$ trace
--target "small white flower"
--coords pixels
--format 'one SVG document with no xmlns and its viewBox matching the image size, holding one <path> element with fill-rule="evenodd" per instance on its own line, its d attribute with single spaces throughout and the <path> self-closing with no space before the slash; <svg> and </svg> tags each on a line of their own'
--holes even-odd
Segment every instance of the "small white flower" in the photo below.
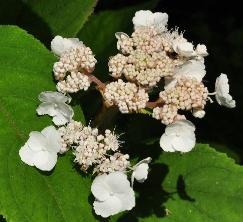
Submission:
<svg viewBox="0 0 243 222">
<path fill-rule="evenodd" d="M 219 77 L 217 77 L 215 84 L 215 88 L 216 94 L 215 96 L 217 101 L 219 104 L 228 108 L 235 108 L 236 104 L 235 99 L 234 101 L 232 97 L 229 93 L 229 87 L 227 75 L 222 73 Z"/>
<path fill-rule="evenodd" d="M 148 167 L 148 163 L 150 163 L 152 159 L 150 158 L 152 157 L 149 157 L 147 158 L 143 160 L 142 160 L 134 166 L 134 170 L 131 177 L 132 185 L 133 187 L 134 179 L 134 178 L 140 183 L 142 183 L 147 179 L 149 166 Z"/>
<path fill-rule="evenodd" d="M 61 137 L 59 133 L 55 128 L 54 126 L 49 126 L 45 128 L 40 132 L 34 131 L 30 133 L 28 141 L 25 144 L 19 151 L 19 154 L 23 162 L 31 166 L 34 166 L 41 170 L 45 171 L 49 171 L 53 169 L 57 161 L 57 153 L 60 151 L 61 147 Z"/>
<path fill-rule="evenodd" d="M 196 60 L 190 60 L 184 64 L 176 69 L 175 74 L 176 76 L 181 77 L 194 78 L 198 81 L 201 82 L 206 73 L 205 68 L 205 67 L 204 63 L 201 62 Z"/>
<path fill-rule="evenodd" d="M 199 109 L 195 109 L 195 111 L 193 108 L 193 116 L 197 118 L 203 118 L 205 115 L 206 114 L 204 110 Z"/>
<path fill-rule="evenodd" d="M 105 174 L 97 176 L 93 182 L 91 188 L 91 190 L 96 199 L 93 204 L 96 215 L 100 215 L 103 217 L 108 217 L 110 216 L 126 210 L 131 210 L 135 205 L 135 194 L 133 190 L 130 186 L 130 182 L 128 181 L 127 177 L 124 173 L 120 172 L 114 172 L 107 175 Z"/>
<path fill-rule="evenodd" d="M 173 40 L 172 45 L 173 50 L 180 55 L 186 57 L 191 57 L 196 55 L 196 53 L 195 53 L 193 44 L 187 41 L 184 37 L 180 36 L 179 37 Z"/>
<path fill-rule="evenodd" d="M 178 80 L 183 77 L 188 78 L 193 78 L 200 82 L 201 82 L 204 76 L 206 75 L 205 66 L 203 62 L 195 60 L 189 60 L 189 61 L 180 66 L 176 68 L 175 73 L 176 74 L 172 77 L 169 77 L 165 78 L 165 89 L 171 88 L 175 86 Z"/>
<path fill-rule="evenodd" d="M 78 38 L 64 38 L 60 36 L 55 36 L 55 37 L 51 42 L 51 49 L 57 56 L 61 56 L 64 52 L 71 49 L 83 44 Z"/>
<path fill-rule="evenodd" d="M 194 130 L 195 132 L 195 127 L 190 121 L 186 120 L 180 120 L 182 121 L 177 121 L 171 124 L 166 127 L 165 132 L 161 137 L 160 141 L 160 145 L 163 150 L 167 152 L 173 152 L 177 151 L 184 152 L 188 152 L 192 150 L 192 149 L 195 145 L 196 140 Z"/>
<path fill-rule="evenodd" d="M 47 91 L 40 93 L 40 94 L 38 98 L 42 102 L 36 110 L 39 115 L 43 115 L 47 114 L 53 117 L 53 122 L 58 126 L 63 125 L 71 121 L 74 114 L 73 110 L 70 105 L 65 104 L 71 102 L 71 98 L 59 92 L 55 92 Z"/>
<path fill-rule="evenodd" d="M 206 46 L 202 44 L 198 44 L 196 47 L 195 51 L 198 56 L 200 56 L 204 57 L 208 55 L 207 48 Z"/>
<path fill-rule="evenodd" d="M 159 12 L 153 13 L 151 11 L 147 10 L 140 10 L 135 13 L 135 15 L 132 20 L 134 25 L 135 29 L 138 27 L 154 27 L 158 32 L 162 32 L 166 30 L 168 28 L 166 28 L 168 20 L 168 14 Z"/>
</svg>

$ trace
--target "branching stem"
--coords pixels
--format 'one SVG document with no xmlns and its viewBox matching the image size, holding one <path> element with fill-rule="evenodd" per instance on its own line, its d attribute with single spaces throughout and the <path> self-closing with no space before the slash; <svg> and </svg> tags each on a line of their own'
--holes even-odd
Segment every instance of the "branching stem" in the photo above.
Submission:
<svg viewBox="0 0 243 222">
<path fill-rule="evenodd" d="M 96 77 L 95 76 L 90 74 L 91 75 L 88 75 L 89 78 L 91 82 L 93 82 L 97 85 L 99 89 L 103 91 L 104 90 L 106 85 L 104 84 L 106 83 L 104 83 Z"/>
</svg>

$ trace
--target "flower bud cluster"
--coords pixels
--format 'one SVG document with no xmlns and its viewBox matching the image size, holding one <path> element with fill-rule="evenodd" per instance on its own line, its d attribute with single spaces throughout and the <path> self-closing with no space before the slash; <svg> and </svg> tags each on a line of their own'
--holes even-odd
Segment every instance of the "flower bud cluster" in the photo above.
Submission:
<svg viewBox="0 0 243 222">
<path fill-rule="evenodd" d="M 198 108 L 203 109 L 206 103 L 208 95 L 208 91 L 207 89 L 202 82 L 199 82 L 195 79 L 185 78 L 181 78 L 177 83 L 175 87 L 167 89 L 167 90 L 160 92 L 159 96 L 160 96 L 161 100 L 166 104 L 171 104 L 176 105 L 177 109 L 186 110 L 191 110 L 194 108 Z"/>
<path fill-rule="evenodd" d="M 64 92 L 73 93 L 77 92 L 80 90 L 86 90 L 88 89 L 90 85 L 90 81 L 88 76 L 83 74 L 79 72 L 74 72 L 74 71 L 70 73 L 71 74 L 67 76 L 66 79 L 58 82 L 56 87 L 59 92 L 66 93 Z"/>
<path fill-rule="evenodd" d="M 116 171 L 126 171 L 126 170 L 130 165 L 129 159 L 129 155 L 128 154 L 124 154 L 126 155 L 116 152 L 118 153 L 116 153 L 108 158 L 102 158 L 99 165 L 96 165 L 94 169 L 94 173 L 96 173 L 96 172 L 100 174 L 109 173 Z"/>
<path fill-rule="evenodd" d="M 87 75 L 93 71 L 96 63 L 97 62 L 90 48 L 85 46 L 84 44 L 81 44 L 68 50 L 61 54 L 59 61 L 54 64 L 53 69 L 55 79 L 60 82 L 57 84 L 57 89 L 62 92 L 67 92 L 71 93 L 76 92 L 81 89 L 86 90 L 90 84 L 86 75 Z"/>
<path fill-rule="evenodd" d="M 124 54 L 118 54 L 113 57 L 109 60 L 109 70 L 114 78 L 120 78 L 123 74 L 127 80 L 133 82 L 142 87 L 149 89 L 155 86 L 159 82 L 161 78 L 165 76 L 169 76 L 173 75 L 176 66 L 182 62 L 175 57 L 169 56 L 164 50 L 162 43 L 162 35 L 156 31 L 153 27 L 144 27 L 142 28 L 136 28 L 131 37 L 131 38 L 124 33 L 117 33 L 116 35 L 118 39 L 117 45 L 119 50 Z"/>
<path fill-rule="evenodd" d="M 136 84 L 128 82 L 123 82 L 120 78 L 118 81 L 112 82 L 106 85 L 106 87 L 104 93 L 104 98 L 107 106 L 111 106 L 116 105 L 122 113 L 127 113 L 135 111 L 136 112 L 146 107 L 146 103 L 148 102 L 149 98 L 147 93 L 144 89 L 140 89 L 140 88 L 136 86 Z"/>
<path fill-rule="evenodd" d="M 93 172 L 98 174 L 106 172 L 120 171 L 124 171 L 129 165 L 129 158 L 128 154 L 124 155 L 119 152 L 120 144 L 121 143 L 118 139 L 118 136 L 113 132 L 109 130 L 106 130 L 104 135 L 99 133 L 97 128 L 92 128 L 89 126 L 84 126 L 79 122 L 73 121 L 65 127 L 58 128 L 62 138 L 62 148 L 60 152 L 63 153 L 68 150 L 69 146 L 73 148 L 75 157 L 74 161 L 80 165 L 82 171 L 86 172 L 89 168 L 93 167 L 94 171 Z"/>
<path fill-rule="evenodd" d="M 166 125 L 170 124 L 174 122 L 176 115 L 177 117 L 177 112 L 178 110 L 176 105 L 171 104 L 167 104 L 160 107 L 155 107 L 153 110 L 152 117 L 158 120 L 161 120 L 162 123 Z"/>
</svg>

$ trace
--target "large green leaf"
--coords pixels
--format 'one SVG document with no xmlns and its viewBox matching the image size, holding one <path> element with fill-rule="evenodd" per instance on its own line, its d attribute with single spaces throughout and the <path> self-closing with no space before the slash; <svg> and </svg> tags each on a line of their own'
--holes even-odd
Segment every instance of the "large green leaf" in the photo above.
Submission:
<svg viewBox="0 0 243 222">
<path fill-rule="evenodd" d="M 55 85 L 52 77 L 52 66 L 55 59 L 54 55 L 50 52 L 38 41 L 24 31 L 16 27 L 10 26 L 1 26 L 0 29 L 0 122 L 0 188 L 0 212 L 8 221 L 15 222 L 25 221 L 32 222 L 62 221 L 79 222 L 84 218 L 90 218 L 93 222 L 93 215 L 88 200 L 90 185 L 90 178 L 82 178 L 72 164 L 73 155 L 67 155 L 59 158 L 57 165 L 52 173 L 47 174 L 40 172 L 36 169 L 28 166 L 21 162 L 18 153 L 19 148 L 23 145 L 28 138 L 29 132 L 35 130 L 39 130 L 51 124 L 51 119 L 48 117 L 38 117 L 35 110 L 39 103 L 37 96 L 42 91 L 55 89 Z M 81 113 L 77 116 L 83 120 Z"/>
<path fill-rule="evenodd" d="M 12 0 L 8 1 L 4 1 L 0 3 L 0 24 L 16 24 L 21 27 L 28 31 L 39 39 L 48 44 L 51 39 L 54 35 L 62 35 L 68 37 L 74 37 L 80 30 L 92 12 L 98 0 L 74 0 L 70 1 L 64 0 Z M 8 8 L 11 7 L 11 10 Z"/>
<path fill-rule="evenodd" d="M 70 1 L 62 0 L 27 0 L 26 3 L 32 10 L 35 13 L 40 17 L 41 17 L 43 21 L 47 23 L 53 34 L 57 34 L 62 35 L 69 37 L 76 35 L 86 21 L 88 17 L 92 12 L 97 0 L 74 0 Z"/>
<path fill-rule="evenodd" d="M 119 222 L 126 221 L 133 222 L 133 221 L 156 222 L 164 221 L 165 222 L 186 222 L 190 221 L 197 222 L 242 222 L 243 214 L 243 170 L 242 166 L 236 165 L 233 160 L 229 158 L 224 154 L 216 151 L 207 145 L 198 144 L 192 152 L 184 154 L 174 153 L 162 153 L 159 159 L 153 165 L 147 181 L 146 180 L 145 184 L 134 186 L 139 192 L 136 208 L 130 214 L 124 215 L 119 218 Z M 166 210 L 168 214 L 166 217 Z"/>
</svg>

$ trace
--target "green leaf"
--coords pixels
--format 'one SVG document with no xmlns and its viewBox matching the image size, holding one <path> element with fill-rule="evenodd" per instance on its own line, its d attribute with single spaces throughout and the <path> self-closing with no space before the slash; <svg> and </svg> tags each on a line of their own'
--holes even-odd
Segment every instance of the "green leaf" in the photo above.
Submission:
<svg viewBox="0 0 243 222">
<path fill-rule="evenodd" d="M 63 221 L 78 222 L 87 220 L 94 221 L 91 208 L 88 199 L 90 191 L 90 178 L 81 177 L 77 170 L 72 163 L 73 158 L 72 154 L 59 157 L 58 162 L 52 173 L 44 173 L 39 171 L 33 167 L 30 167 L 21 162 L 18 152 L 20 148 L 26 141 L 30 132 L 34 130 L 40 130 L 51 124 L 51 118 L 47 117 L 38 117 L 36 114 L 36 108 L 39 103 L 37 97 L 40 92 L 46 90 L 54 90 L 55 86 L 52 75 L 52 67 L 53 63 L 56 59 L 53 54 L 46 49 L 42 44 L 24 31 L 16 27 L 10 26 L 0 26 L 0 124 L 0 188 L 0 212 L 7 221 L 16 222 L 48 222 Z M 77 117 L 83 118 L 80 112 Z"/>
<path fill-rule="evenodd" d="M 5 24 L 16 24 L 21 27 L 28 31 L 36 37 L 44 42 L 49 45 L 49 42 L 53 36 L 58 35 L 62 35 L 66 37 L 74 37 L 80 30 L 91 14 L 98 0 L 74 0 L 70 1 L 64 0 L 23 0 L 21 1 L 11 0 L 9 1 L 0 3 L 1 4 L 0 11 L 1 12 L 0 19 Z M 11 7 L 11 12 L 9 12 L 9 7 Z"/>
<path fill-rule="evenodd" d="M 173 153 L 167 153 L 163 152 L 158 160 L 153 165 L 147 181 L 143 184 L 135 184 L 135 190 L 139 191 L 136 208 L 130 214 L 124 215 L 119 218 L 119 222 L 125 221 L 164 222 L 186 222 L 190 221 L 199 222 L 241 222 L 243 217 L 243 170 L 242 166 L 236 165 L 233 160 L 209 147 L 208 145 L 198 144 L 193 151 L 185 154 Z M 165 215 L 167 210 L 168 216 Z M 137 220 L 134 218 L 140 218 Z"/>
<path fill-rule="evenodd" d="M 119 10 L 109 10 L 103 11 L 97 14 L 92 15 L 88 21 L 77 35 L 86 45 L 90 47 L 95 54 L 98 62 L 96 66 L 96 74 L 104 80 L 107 80 L 109 76 L 107 66 L 109 57 L 118 53 L 117 51 L 116 44 L 117 39 L 115 37 L 115 32 L 131 32 L 133 26 L 132 19 L 136 11 L 143 9 L 151 9 L 155 7 L 158 1 L 157 0 L 153 0 L 134 6 L 130 7 L 126 7 Z"/>
<path fill-rule="evenodd" d="M 53 35 L 57 34 L 69 37 L 74 36 L 79 32 L 81 28 L 84 24 L 89 16 L 93 11 L 93 9 L 97 2 L 97 0 L 74 0 L 70 1 L 62 0 L 25 0 L 26 3 L 32 10 L 37 15 L 42 18 L 43 21 L 48 24 L 48 25 L 52 31 Z"/>
</svg>

